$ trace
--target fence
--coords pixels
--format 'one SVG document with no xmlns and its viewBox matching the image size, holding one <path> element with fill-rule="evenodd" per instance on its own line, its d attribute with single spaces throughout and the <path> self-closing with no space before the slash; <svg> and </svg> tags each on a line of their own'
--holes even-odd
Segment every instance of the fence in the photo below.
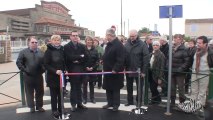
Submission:
<svg viewBox="0 0 213 120">
<path fill-rule="evenodd" d="M 21 102 L 21 101 L 24 102 L 23 104 L 22 102 L 22 105 L 26 105 L 25 104 L 25 100 L 23 97 L 21 100 L 12 96 L 9 95 L 2 92 L 0 92 L 0 94 L 4 96 L 13 100 L 14 100 L 16 101 L 8 102 L 0 103 L 0 105 L 2 105 L 14 103 Z M 0 76 L 5 75 L 12 75 L 10 76 L 9 77 L 9 78 L 5 80 L 2 80 L 4 81 L 0 83 L 0 88 L 13 78 L 20 73 L 18 72 L 9 72 L 7 73 L 0 73 Z M 23 81 L 22 78 L 21 81 Z"/>
</svg>

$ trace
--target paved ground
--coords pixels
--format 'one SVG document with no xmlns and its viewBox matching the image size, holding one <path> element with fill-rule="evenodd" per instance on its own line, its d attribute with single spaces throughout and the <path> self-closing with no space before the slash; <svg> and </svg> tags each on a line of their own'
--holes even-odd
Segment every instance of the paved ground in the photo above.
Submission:
<svg viewBox="0 0 213 120">
<path fill-rule="evenodd" d="M 72 114 L 71 120 L 140 120 L 176 120 L 199 120 L 201 119 L 192 114 L 186 114 L 181 112 L 173 111 L 170 112 L 174 113 L 170 116 L 166 116 L 164 113 L 167 111 L 164 107 L 160 106 L 148 106 L 148 111 L 143 115 L 136 115 L 131 112 L 131 110 L 136 107 L 134 106 L 126 107 L 125 108 L 124 103 L 126 103 L 126 92 L 125 87 L 121 92 L 121 103 L 122 103 L 119 109 L 119 112 L 113 112 L 110 110 L 104 110 L 100 108 L 105 104 L 106 104 L 105 92 L 104 90 L 95 88 L 96 95 L 95 93 L 95 95 L 97 103 L 95 104 L 89 103 L 85 105 L 90 109 L 84 110 L 79 110 L 74 113 L 70 112 L 70 108 L 69 97 L 65 98 L 65 105 L 66 111 Z M 42 113 L 37 112 L 33 114 L 29 113 L 29 109 L 27 107 L 21 106 L 20 102 L 12 104 L 2 105 L 0 105 L 0 120 L 52 120 L 51 113 L 50 102 L 50 98 L 48 88 L 45 87 L 44 106 L 46 110 L 46 112 Z M 2 75 L 0 74 L 0 93 L 3 93 L 18 99 L 20 100 L 21 96 L 20 89 L 19 75 L 17 75 L 13 78 L 7 82 L 2 85 L 1 85 L 4 81 L 10 77 L 10 76 L 6 75 Z M 14 62 L 9 62 L 11 63 L 0 64 L 0 73 L 11 72 L 15 72 L 18 71 Z M 12 99 L 2 95 L 0 95 L 0 104 L 2 104 L 10 102 L 17 102 L 17 100 Z M 69 85 L 68 88 L 69 90 Z"/>
</svg>

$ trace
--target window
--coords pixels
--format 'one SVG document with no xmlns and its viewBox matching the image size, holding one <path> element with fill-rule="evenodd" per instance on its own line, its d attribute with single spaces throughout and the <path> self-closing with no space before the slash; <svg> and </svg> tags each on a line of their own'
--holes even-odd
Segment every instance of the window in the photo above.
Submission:
<svg viewBox="0 0 213 120">
<path fill-rule="evenodd" d="M 192 32 L 196 32 L 197 30 L 198 29 L 196 24 L 192 24 L 190 27 L 190 31 Z"/>
</svg>

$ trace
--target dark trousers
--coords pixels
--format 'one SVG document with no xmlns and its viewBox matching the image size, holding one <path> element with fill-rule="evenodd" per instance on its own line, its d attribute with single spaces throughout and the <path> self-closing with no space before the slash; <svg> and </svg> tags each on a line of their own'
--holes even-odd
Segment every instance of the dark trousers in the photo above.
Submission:
<svg viewBox="0 0 213 120">
<path fill-rule="evenodd" d="M 44 93 L 43 78 L 41 75 L 40 78 L 36 79 L 38 81 L 32 80 L 32 81 L 26 77 L 24 77 L 25 81 L 24 79 L 25 88 L 26 96 L 27 104 L 29 108 L 34 108 L 35 106 L 37 107 L 35 108 L 39 108 L 43 107 L 43 97 Z M 35 104 L 34 101 L 34 97 L 35 98 L 36 106 Z M 35 97 L 34 95 L 35 92 Z"/>
<path fill-rule="evenodd" d="M 97 81 L 99 89 L 101 86 L 102 88 L 102 75 L 97 75 L 96 78 L 97 76 Z M 101 71 L 97 70 L 99 71 L 96 72 L 103 72 Z"/>
<path fill-rule="evenodd" d="M 83 99 L 87 101 L 87 97 L 88 89 L 87 91 L 88 82 L 89 82 L 90 96 L 90 100 L 94 100 L 94 83 L 92 79 L 95 79 L 95 77 L 91 76 L 86 76 L 83 82 Z"/>
<path fill-rule="evenodd" d="M 81 88 L 82 82 L 77 81 L 79 82 L 73 81 L 75 82 L 71 81 L 70 84 L 71 84 L 70 97 L 71 106 L 72 104 L 73 106 L 77 104 L 82 104 L 82 92 Z"/>
<path fill-rule="evenodd" d="M 108 105 L 114 107 L 119 107 L 120 105 L 120 89 L 116 90 L 106 90 L 106 94 Z"/>
<path fill-rule="evenodd" d="M 136 81 L 137 91 L 136 100 L 138 103 L 138 92 L 139 94 L 138 89 L 138 77 L 130 77 L 127 75 L 126 74 L 127 85 L 126 83 L 127 89 L 127 99 L 128 103 L 133 104 L 134 103 L 133 96 L 133 83 L 135 79 Z M 141 94 L 140 96 L 141 96 L 139 100 L 140 100 L 140 104 L 142 101 L 143 87 L 143 83 L 142 79 L 140 79 L 141 81 L 141 86 L 140 90 Z"/>
<path fill-rule="evenodd" d="M 171 101 L 173 105 L 176 98 L 176 89 L 177 91 L 176 86 L 178 86 L 179 97 L 179 101 L 180 103 L 184 102 L 186 97 L 185 96 L 185 87 L 184 80 L 185 82 L 184 78 L 185 80 L 185 74 L 172 74 L 171 87 Z"/>
<path fill-rule="evenodd" d="M 186 72 L 190 72 L 186 74 L 185 83 L 185 92 L 188 93 L 189 87 L 190 85 L 191 87 L 191 80 L 192 70 L 191 69 Z"/>
<path fill-rule="evenodd" d="M 165 81 L 162 81 L 162 96 L 167 96 L 168 88 L 168 69 L 165 68 L 164 75 L 165 80 L 164 78 Z"/>
<path fill-rule="evenodd" d="M 51 104 L 52 112 L 56 112 L 57 111 L 61 112 L 61 99 L 60 88 L 58 87 L 59 88 L 50 87 L 51 102 Z"/>
<path fill-rule="evenodd" d="M 152 103 L 157 103 L 161 102 L 161 97 L 157 89 L 158 84 L 157 81 L 159 80 L 154 80 L 152 76 L 152 72 L 153 71 L 149 70 L 149 79 L 148 79 L 150 84 L 150 88 L 152 95 L 152 99 L 151 97 Z"/>
</svg>

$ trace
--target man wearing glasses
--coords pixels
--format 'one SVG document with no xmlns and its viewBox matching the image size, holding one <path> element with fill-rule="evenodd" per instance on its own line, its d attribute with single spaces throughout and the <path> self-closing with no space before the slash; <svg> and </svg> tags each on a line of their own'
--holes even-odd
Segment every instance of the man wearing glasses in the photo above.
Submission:
<svg viewBox="0 0 213 120">
<path fill-rule="evenodd" d="M 85 45 L 80 43 L 79 41 L 78 32 L 76 31 L 72 31 L 70 37 L 71 41 L 67 44 L 64 47 L 65 58 L 67 69 L 69 73 L 81 73 L 85 71 L 85 63 L 87 59 L 86 51 L 86 47 Z M 86 109 L 87 107 L 82 104 L 82 93 L 81 88 L 84 76 L 80 75 L 69 76 L 70 80 L 71 88 L 70 94 L 71 110 L 72 112 L 76 111 L 77 108 L 81 109 Z M 76 106 L 77 104 L 77 107 Z"/>
<path fill-rule="evenodd" d="M 126 52 L 126 70 L 129 71 L 137 71 L 138 68 L 142 69 L 141 70 L 141 78 L 145 77 L 146 69 L 149 62 L 149 53 L 148 48 L 144 42 L 139 38 L 137 30 L 131 30 L 129 36 L 129 38 L 124 46 L 125 46 Z M 126 74 L 127 86 L 127 104 L 126 102 L 125 106 L 133 105 L 134 104 L 133 95 L 133 83 L 135 79 L 136 81 L 137 88 L 138 86 L 138 74 Z M 139 102 L 137 97 L 139 92 L 137 91 L 136 101 L 140 103 L 141 105 L 142 99 L 141 97 Z M 142 85 L 143 87 L 143 82 L 141 82 L 141 87 Z M 140 90 L 142 94 L 142 87 L 141 88 Z M 137 89 L 138 91 L 138 87 Z"/>
<path fill-rule="evenodd" d="M 35 107 L 39 112 L 43 112 L 46 111 L 42 108 L 43 106 L 43 97 L 44 93 L 43 78 L 42 73 L 43 75 L 44 70 L 42 65 L 43 61 L 43 56 L 44 56 L 43 52 L 39 49 L 38 50 L 38 45 L 37 41 L 34 37 L 30 37 L 28 40 L 29 43 L 29 47 L 24 49 L 20 52 L 17 60 L 16 63 L 19 69 L 23 72 L 24 78 L 25 90 L 26 94 L 27 104 L 30 109 L 30 112 L 33 113 L 35 112 Z M 36 104 L 34 104 L 34 97 L 35 99 Z M 35 94 L 35 96 L 33 95 Z M 35 93 L 34 92 L 35 90 Z"/>
</svg>

